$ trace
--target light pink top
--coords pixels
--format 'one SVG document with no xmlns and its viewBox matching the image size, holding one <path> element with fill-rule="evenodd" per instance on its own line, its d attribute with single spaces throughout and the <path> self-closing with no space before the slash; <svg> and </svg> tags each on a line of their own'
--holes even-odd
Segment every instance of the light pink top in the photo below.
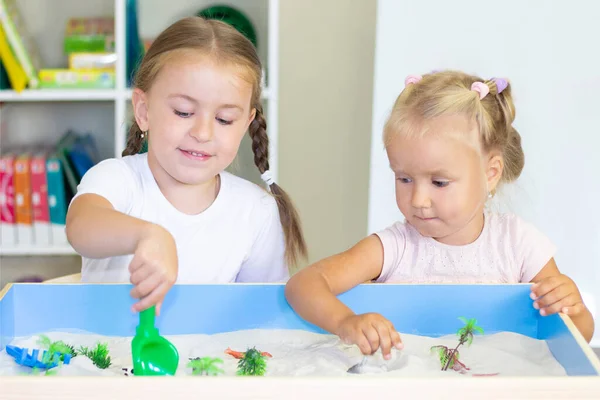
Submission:
<svg viewBox="0 0 600 400">
<path fill-rule="evenodd" d="M 532 225 L 512 214 L 497 214 L 486 212 L 483 231 L 473 243 L 462 246 L 454 246 L 443 244 L 431 238 L 422 236 L 413 226 L 405 222 L 398 222 L 380 232 L 376 233 L 384 246 L 384 260 L 382 272 L 376 282 L 445 283 L 513 283 L 530 282 L 554 255 L 556 250 L 550 240 Z"/>
</svg>

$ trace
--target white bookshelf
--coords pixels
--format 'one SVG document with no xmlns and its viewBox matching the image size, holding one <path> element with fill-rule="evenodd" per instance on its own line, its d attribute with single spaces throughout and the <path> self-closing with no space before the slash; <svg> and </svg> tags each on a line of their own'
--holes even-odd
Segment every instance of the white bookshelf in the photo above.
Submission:
<svg viewBox="0 0 600 400">
<path fill-rule="evenodd" d="M 19 93 L 12 90 L 0 90 L 0 102 L 59 102 L 82 101 L 113 101 L 117 99 L 117 91 L 112 89 L 96 90 L 56 90 L 49 89 L 45 90 L 26 90 Z"/>
<path fill-rule="evenodd" d="M 39 246 L 17 247 L 10 247 L 8 248 L 0 247 L 0 256 L 35 256 L 74 255 L 76 254 L 74 250 L 71 246 L 67 245 L 63 245 L 61 246 Z"/>
<path fill-rule="evenodd" d="M 115 44 L 117 56 L 116 85 L 115 89 L 25 90 L 21 93 L 0 90 L 0 149 L 42 142 L 53 143 L 68 129 L 92 133 L 98 145 L 102 158 L 120 157 L 125 145 L 131 114 L 131 89 L 126 86 L 125 71 L 125 43 L 126 13 L 125 0 L 23 0 L 19 0 L 18 4 L 27 27 L 40 49 L 43 67 L 48 68 L 66 67 L 66 59 L 62 45 L 66 20 L 72 17 L 87 16 L 115 16 Z M 234 0 L 220 1 L 200 0 L 192 2 L 185 0 L 138 0 L 138 26 L 141 37 L 154 37 L 177 19 L 191 15 L 208 5 L 227 4 L 237 8 L 249 16 L 257 31 L 259 55 L 267 72 L 267 80 L 262 97 L 270 140 L 270 166 L 276 180 L 278 173 L 277 148 L 278 144 L 278 31 L 279 0 Z M 254 163 L 249 141 L 246 134 L 232 172 L 258 184 L 262 184 Z M 70 246 L 44 247 L 33 246 L 9 248 L 0 245 L 0 256 L 51 255 L 75 254 Z"/>
</svg>

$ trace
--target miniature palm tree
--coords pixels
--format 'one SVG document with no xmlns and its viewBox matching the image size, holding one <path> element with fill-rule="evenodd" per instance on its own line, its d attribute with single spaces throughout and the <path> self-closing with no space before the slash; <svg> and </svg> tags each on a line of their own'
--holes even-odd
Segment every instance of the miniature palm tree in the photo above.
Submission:
<svg viewBox="0 0 600 400">
<path fill-rule="evenodd" d="M 459 329 L 457 333 L 459 337 L 459 342 L 455 348 L 450 352 L 448 359 L 442 369 L 443 371 L 447 370 L 451 362 L 458 361 L 458 347 L 464 344 L 468 346 L 472 343 L 475 331 L 481 334 L 484 333 L 483 329 L 477 325 L 477 320 L 473 318 L 469 319 L 465 319 L 463 316 L 458 318 L 466 325 Z M 456 361 L 454 359 L 456 353 Z"/>
<path fill-rule="evenodd" d="M 192 368 L 192 374 L 196 375 L 215 376 L 223 373 L 224 371 L 217 366 L 218 363 L 222 364 L 223 360 L 219 358 L 203 357 L 196 357 L 198 358 L 191 359 L 187 366 Z"/>
<path fill-rule="evenodd" d="M 242 358 L 238 361 L 238 369 L 237 374 L 239 375 L 250 376 L 248 375 L 260 376 L 264 375 L 266 371 L 266 356 L 262 355 L 260 351 L 259 351 L 254 348 L 247 350 Z"/>
<path fill-rule="evenodd" d="M 466 325 L 459 329 L 457 333 L 459 337 L 459 342 L 454 349 L 450 349 L 446 346 L 440 345 L 430 347 L 432 351 L 437 351 L 441 366 L 442 366 L 442 371 L 446 371 L 449 367 L 457 370 L 464 369 L 468 369 L 463 363 L 459 361 L 459 355 L 458 348 L 462 345 L 466 344 L 467 346 L 471 344 L 475 333 L 483 334 L 484 332 L 482 328 L 476 325 L 477 323 L 476 319 L 466 319 L 463 317 L 458 318 Z"/>
</svg>

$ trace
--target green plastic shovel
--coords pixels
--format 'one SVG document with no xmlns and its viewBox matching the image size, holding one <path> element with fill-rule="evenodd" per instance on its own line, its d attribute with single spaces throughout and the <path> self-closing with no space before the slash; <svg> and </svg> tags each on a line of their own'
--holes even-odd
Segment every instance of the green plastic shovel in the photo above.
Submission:
<svg viewBox="0 0 600 400">
<path fill-rule="evenodd" d="M 165 338 L 159 335 L 159 331 L 155 326 L 155 307 L 153 306 L 140 312 L 140 320 L 136 330 L 136 334 L 131 343 L 134 373 L 135 376 L 166 375 L 175 375 L 179 361 L 179 355 L 175 346 Z"/>
</svg>

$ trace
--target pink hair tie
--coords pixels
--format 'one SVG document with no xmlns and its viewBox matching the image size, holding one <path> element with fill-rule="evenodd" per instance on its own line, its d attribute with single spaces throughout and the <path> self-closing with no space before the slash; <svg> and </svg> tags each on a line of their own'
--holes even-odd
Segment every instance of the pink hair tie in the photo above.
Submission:
<svg viewBox="0 0 600 400">
<path fill-rule="evenodd" d="M 489 92 L 489 88 L 485 83 L 481 82 L 474 82 L 471 87 L 471 90 L 478 92 L 479 94 L 480 99 L 483 99 Z"/>
<path fill-rule="evenodd" d="M 420 75 L 410 75 L 405 78 L 405 86 L 407 86 L 410 84 L 414 84 L 419 82 L 420 80 L 421 82 L 422 76 Z"/>
</svg>

